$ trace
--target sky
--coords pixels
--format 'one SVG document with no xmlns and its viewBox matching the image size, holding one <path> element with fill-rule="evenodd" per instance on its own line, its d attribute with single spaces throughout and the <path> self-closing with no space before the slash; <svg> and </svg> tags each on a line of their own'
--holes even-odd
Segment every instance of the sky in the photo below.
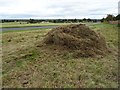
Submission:
<svg viewBox="0 0 120 90">
<path fill-rule="evenodd" d="M 118 4 L 119 0 L 0 0 L 0 19 L 31 19 L 29 18 L 36 19 L 76 19 L 74 18 L 79 19 L 87 18 L 98 19 L 102 19 L 100 18 L 106 17 L 107 14 L 112 14 L 116 16 L 118 13 Z"/>
</svg>

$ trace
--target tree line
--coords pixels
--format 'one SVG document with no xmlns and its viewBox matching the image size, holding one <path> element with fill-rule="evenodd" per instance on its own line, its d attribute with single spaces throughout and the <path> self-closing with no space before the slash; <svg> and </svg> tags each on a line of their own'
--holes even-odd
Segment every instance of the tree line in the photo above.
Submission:
<svg viewBox="0 0 120 90">
<path fill-rule="evenodd" d="M 99 19 L 93 19 L 87 18 L 89 19 L 83 18 L 85 19 L 24 19 L 26 20 L 22 19 L 24 20 L 12 19 L 13 20 L 9 19 L 4 19 L 3 18 L 2 23 L 9 22 L 21 22 L 34 23 L 42 23 L 46 22 L 51 23 L 73 23 L 86 22 L 97 22 L 101 20 Z"/>
<path fill-rule="evenodd" d="M 116 21 L 120 20 L 120 14 L 119 14 L 116 16 L 109 14 L 108 14 L 106 18 L 102 18 L 101 21 L 102 22 L 107 22 L 112 21 Z"/>
<path fill-rule="evenodd" d="M 3 22 L 1 23 L 8 22 L 27 22 L 28 24 L 31 23 L 42 23 L 46 22 L 51 23 L 73 23 L 86 22 L 106 22 L 120 20 L 120 14 L 119 14 L 116 16 L 109 14 L 108 14 L 106 18 L 98 19 L 91 19 L 89 18 L 85 19 L 87 18 L 79 19 L 74 18 L 76 19 L 30 19 L 32 18 L 28 19 L 6 19 L 0 20 Z"/>
</svg>

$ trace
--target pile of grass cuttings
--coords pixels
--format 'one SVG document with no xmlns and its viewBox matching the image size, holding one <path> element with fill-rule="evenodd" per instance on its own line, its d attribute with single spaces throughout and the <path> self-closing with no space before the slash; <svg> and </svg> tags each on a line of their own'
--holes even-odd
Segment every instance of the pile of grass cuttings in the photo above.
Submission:
<svg viewBox="0 0 120 90">
<path fill-rule="evenodd" d="M 43 41 L 44 41 L 44 43 L 48 45 L 48 44 L 51 45 L 56 45 L 60 47 L 64 47 L 66 50 L 70 50 L 74 52 L 76 58 L 77 57 L 93 57 L 97 55 L 105 55 L 108 50 L 107 47 L 105 39 L 102 35 L 92 30 L 87 26 L 84 24 L 72 24 L 70 25 L 62 26 L 55 28 L 54 28 L 49 32 L 47 34 Z"/>
</svg>

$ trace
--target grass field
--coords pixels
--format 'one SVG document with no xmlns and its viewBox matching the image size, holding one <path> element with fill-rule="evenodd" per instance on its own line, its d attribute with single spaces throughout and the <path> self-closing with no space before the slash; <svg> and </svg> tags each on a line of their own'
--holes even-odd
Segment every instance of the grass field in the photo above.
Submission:
<svg viewBox="0 0 120 90">
<path fill-rule="evenodd" d="M 3 80 L 3 87 L 20 88 L 25 87 L 40 88 L 44 87 L 45 88 L 49 87 L 50 88 L 58 87 L 67 88 L 78 88 L 76 87 L 85 88 L 96 88 L 94 87 L 101 88 L 117 88 L 118 86 L 118 29 L 116 25 L 102 24 L 91 24 L 88 26 L 94 30 L 95 30 L 103 35 L 104 35 L 105 38 L 108 46 L 112 52 L 106 56 L 105 57 L 95 58 L 79 58 L 77 59 L 73 58 L 71 54 L 64 50 L 63 51 L 59 51 L 56 47 L 54 48 L 51 46 L 42 47 L 41 43 L 46 33 L 50 31 L 50 29 L 40 30 L 25 31 L 19 32 L 8 32 L 1 34 L 3 38 L 2 42 L 3 54 L 3 60 L 2 58 L 3 66 L 3 70 L 2 74 Z M 14 26 L 14 23 L 13 25 L 10 26 Z"/>
<path fill-rule="evenodd" d="M 20 24 L 20 22 L 11 22 L 13 23 L 9 22 L 11 23 L 2 23 L 0 27 L 1 29 L 1 27 L 4 28 L 16 27 L 20 28 L 18 27 L 23 27 L 36 26 L 49 26 L 62 25 L 71 24 L 69 23 L 34 23 L 32 24 L 28 23 L 28 24 L 25 22 Z"/>
</svg>

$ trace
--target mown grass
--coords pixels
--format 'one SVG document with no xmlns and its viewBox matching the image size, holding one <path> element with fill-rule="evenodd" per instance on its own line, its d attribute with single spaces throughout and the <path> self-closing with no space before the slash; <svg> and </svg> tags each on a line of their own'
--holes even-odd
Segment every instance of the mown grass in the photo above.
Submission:
<svg viewBox="0 0 120 90">
<path fill-rule="evenodd" d="M 34 24 L 27 23 L 29 24 L 25 23 L 21 23 L 20 25 L 20 22 L 11 22 L 9 23 L 2 23 L 0 27 L 1 28 L 8 28 L 13 27 L 11 28 L 15 27 L 13 28 L 25 27 L 38 26 L 49 26 L 62 25 L 66 25 L 71 23 L 32 23 Z"/>
<path fill-rule="evenodd" d="M 6 33 L 10 32 L 8 33 L 13 32 L 22 32 L 26 31 L 24 32 L 28 31 L 32 31 L 36 30 L 34 31 L 39 30 L 45 30 L 49 28 L 38 28 L 40 29 L 36 28 L 35 28 L 28 30 L 23 30 L 25 29 L 21 30 L 6 30 L 4 31 L 3 29 L 1 33 Z"/>
<path fill-rule="evenodd" d="M 80 58 L 76 59 L 72 57 L 72 53 L 68 53 L 67 51 L 63 50 L 64 51 L 59 51 L 58 47 L 49 46 L 45 46 L 43 47 L 41 43 L 46 33 L 51 30 L 50 29 L 42 30 L 29 31 L 19 32 L 11 32 L 3 33 L 3 42 L 2 40 L 3 48 L 3 87 L 11 87 L 18 88 L 27 87 L 38 88 L 47 87 L 52 88 L 56 87 L 69 88 L 78 88 L 76 87 L 85 88 L 117 88 L 118 86 L 118 59 L 117 61 L 118 55 L 118 29 L 115 25 L 103 24 L 91 24 L 90 27 L 100 33 L 105 37 L 107 44 L 109 48 L 112 52 L 107 55 L 108 56 L 97 58 Z"/>
</svg>

